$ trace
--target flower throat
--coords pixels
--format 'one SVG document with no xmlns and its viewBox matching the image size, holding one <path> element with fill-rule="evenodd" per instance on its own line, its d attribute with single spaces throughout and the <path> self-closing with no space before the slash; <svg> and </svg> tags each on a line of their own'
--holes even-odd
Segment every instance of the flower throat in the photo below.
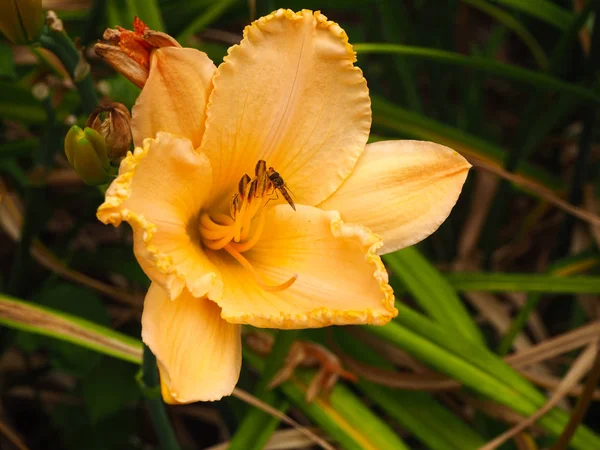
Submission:
<svg viewBox="0 0 600 450">
<path fill-rule="evenodd" d="M 261 237 L 265 225 L 266 213 L 265 207 L 270 200 L 277 199 L 280 192 L 291 207 L 296 210 L 295 205 L 281 176 L 271 167 L 267 167 L 265 160 L 259 160 L 256 165 L 254 179 L 246 174 L 239 180 L 237 192 L 233 195 L 229 206 L 229 215 L 222 213 L 203 213 L 200 218 L 200 232 L 203 245 L 212 250 L 224 250 L 249 271 L 258 284 L 265 290 L 269 292 L 278 292 L 288 288 L 298 279 L 296 274 L 280 285 L 269 285 L 264 282 L 251 264 L 242 254 L 254 247 Z M 257 221 L 253 220 L 258 213 Z"/>
</svg>

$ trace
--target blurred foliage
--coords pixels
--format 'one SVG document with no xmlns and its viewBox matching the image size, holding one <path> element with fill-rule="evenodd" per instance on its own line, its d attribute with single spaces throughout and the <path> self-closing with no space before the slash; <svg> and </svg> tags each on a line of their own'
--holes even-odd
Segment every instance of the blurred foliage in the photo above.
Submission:
<svg viewBox="0 0 600 450">
<path fill-rule="evenodd" d="M 246 344 L 240 388 L 305 425 L 340 449 L 477 449 L 542 408 L 557 387 L 570 383 L 557 405 L 499 447 L 503 449 L 570 448 L 589 450 L 600 449 L 600 392 L 594 390 L 599 365 L 576 366 L 585 348 L 598 352 L 600 276 L 599 162 L 598 125 L 600 33 L 594 27 L 600 0 L 255 0 L 51 0 L 42 3 L 64 21 L 66 34 L 45 28 L 39 45 L 23 46 L 0 39 L 0 256 L 0 381 L 0 449 L 89 449 L 208 448 L 229 440 L 238 449 L 279 448 L 282 441 L 298 443 L 294 448 L 314 448 L 315 444 L 300 431 L 285 436 L 290 427 L 240 394 L 217 403 L 165 408 L 156 395 L 156 377 L 146 369 L 155 363 L 146 357 L 143 376 L 140 320 L 143 295 L 149 284 L 132 254 L 129 230 L 102 226 L 94 217 L 103 192 L 83 184 L 66 163 L 62 140 L 73 123 L 84 128 L 87 115 L 99 100 L 119 101 L 131 109 L 141 91 L 95 56 L 91 48 L 106 27 L 129 26 L 137 15 L 155 30 L 163 30 L 220 63 L 250 21 L 279 7 L 320 10 L 347 30 L 370 88 L 373 111 L 372 140 L 403 138 L 431 140 L 452 147 L 471 160 L 475 167 L 450 218 L 427 241 L 384 257 L 398 301 L 399 317 L 386 327 L 355 327 L 277 332 L 270 356 Z M 306 401 L 315 369 L 302 369 L 273 391 L 266 387 L 297 340 L 315 342 L 337 355 L 344 367 L 358 376 L 358 382 L 339 381 L 329 395 Z M 82 55 L 91 67 L 90 72 L 77 77 Z"/>
</svg>

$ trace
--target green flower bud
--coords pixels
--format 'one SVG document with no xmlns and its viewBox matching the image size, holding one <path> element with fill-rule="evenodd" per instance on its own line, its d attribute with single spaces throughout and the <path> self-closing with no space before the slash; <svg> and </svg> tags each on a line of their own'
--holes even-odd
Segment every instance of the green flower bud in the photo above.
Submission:
<svg viewBox="0 0 600 450">
<path fill-rule="evenodd" d="M 8 39 L 17 44 L 27 44 L 37 41 L 44 25 L 44 18 L 42 14 L 42 0 L 0 0 L 0 30 Z"/>
<path fill-rule="evenodd" d="M 103 137 L 97 132 L 90 128 L 82 129 L 76 125 L 73 125 L 65 137 L 65 152 L 69 163 L 86 184 L 91 185 L 99 185 L 107 183 L 110 179 L 110 162 L 108 158 L 106 145 Z"/>
</svg>

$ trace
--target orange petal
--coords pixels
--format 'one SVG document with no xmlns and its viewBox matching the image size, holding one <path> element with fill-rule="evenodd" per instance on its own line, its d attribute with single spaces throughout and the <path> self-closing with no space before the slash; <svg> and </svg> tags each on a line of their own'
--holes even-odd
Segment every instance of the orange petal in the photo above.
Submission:
<svg viewBox="0 0 600 450">
<path fill-rule="evenodd" d="M 211 81 L 216 68 L 206 54 L 197 50 L 188 48 L 165 47 L 152 51 L 150 73 L 147 81 L 133 108 L 132 119 L 132 130 L 135 146 L 141 146 L 144 138 L 154 138 L 157 132 L 164 131 L 190 139 L 195 149 L 200 145 L 205 126 L 207 100 L 212 88 Z"/>
<path fill-rule="evenodd" d="M 213 296 L 220 296 L 221 281 L 214 268 L 202 250 L 197 234 L 199 214 L 210 190 L 212 178 L 210 165 L 206 156 L 195 151 L 189 140 L 161 132 L 156 139 L 145 139 L 143 148 L 138 148 L 124 159 L 120 167 L 119 175 L 106 192 L 105 202 L 99 207 L 97 215 L 102 222 L 117 226 L 123 221 L 129 222 L 134 231 L 134 249 L 137 259 L 148 276 L 168 291 L 171 298 L 179 296 L 185 285 L 197 298 L 209 293 Z"/>
<path fill-rule="evenodd" d="M 345 32 L 319 12 L 304 11 L 296 13 L 281 9 L 246 26 L 241 44 L 230 48 L 228 55 L 218 69 L 214 79 L 214 89 L 209 102 L 207 123 L 202 149 L 208 156 L 214 171 L 216 197 L 229 196 L 244 173 L 253 174 L 256 162 L 262 158 L 280 174 L 297 197 L 299 203 L 312 205 L 322 201 L 334 191 L 351 172 L 366 143 L 371 123 L 371 111 L 367 85 L 360 69 L 352 65 L 356 58 Z"/>
<path fill-rule="evenodd" d="M 232 392 L 238 380 L 241 364 L 241 339 L 240 326 L 229 324 L 220 317 L 221 309 L 214 303 L 204 298 L 195 298 L 186 289 L 176 300 L 170 300 L 166 292 L 154 282 L 146 295 L 142 320 L 142 338 L 155 355 L 159 364 L 163 397 L 167 403 L 183 403 L 218 400 Z"/>
<path fill-rule="evenodd" d="M 415 244 L 433 233 L 447 217 L 457 200 L 471 165 L 458 153 L 447 147 L 430 142 L 408 141 L 386 141 L 369 144 L 352 174 L 332 196 L 318 206 L 323 209 L 340 211 L 342 218 L 347 221 L 364 225 L 382 237 L 384 245 L 379 251 L 380 255 Z"/>
<path fill-rule="evenodd" d="M 220 256 L 225 252 L 210 253 L 224 280 L 223 296 L 215 301 L 223 308 L 222 317 L 229 322 L 249 324 L 260 327 L 287 328 L 311 328 L 332 325 L 359 324 L 385 324 L 397 314 L 394 304 L 393 292 L 388 284 L 388 276 L 376 251 L 382 242 L 367 229 L 361 226 L 343 223 L 338 213 L 332 211 L 326 212 L 314 207 L 298 205 L 296 212 L 286 204 L 268 208 L 263 235 L 256 246 L 243 254 L 254 267 L 265 283 L 278 286 L 296 274 L 298 279 L 288 288 L 278 292 L 268 292 L 260 288 L 255 279 L 233 259 Z"/>
</svg>

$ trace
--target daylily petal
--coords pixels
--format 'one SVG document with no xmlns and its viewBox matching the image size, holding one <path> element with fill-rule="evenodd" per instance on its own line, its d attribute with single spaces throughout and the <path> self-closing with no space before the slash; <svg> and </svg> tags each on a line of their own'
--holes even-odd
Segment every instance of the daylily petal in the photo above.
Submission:
<svg viewBox="0 0 600 450">
<path fill-rule="evenodd" d="M 219 67 L 213 80 L 214 88 L 208 105 L 208 115 L 202 149 L 209 157 L 214 173 L 215 197 L 229 196 L 243 173 L 253 174 L 255 165 L 260 158 L 279 172 L 300 203 L 314 205 L 329 196 L 351 172 L 366 143 L 371 123 L 371 111 L 367 85 L 360 69 L 352 65 L 356 58 L 345 32 L 319 12 L 304 11 L 296 13 L 281 9 L 246 26 L 241 44 L 230 48 L 228 55 Z"/>
<path fill-rule="evenodd" d="M 382 255 L 417 243 L 434 232 L 448 216 L 457 200 L 471 165 L 458 153 L 447 147 L 430 142 L 408 141 L 386 141 L 369 144 L 361 157 L 352 174 L 332 196 L 318 206 L 323 209 L 340 211 L 343 220 L 355 223 L 361 223 L 383 238 L 383 247 L 377 252 Z"/>
<path fill-rule="evenodd" d="M 133 154 L 129 153 L 120 166 L 119 175 L 106 192 L 105 202 L 100 206 L 97 214 L 100 221 L 118 226 L 123 221 L 129 222 L 134 231 L 134 251 L 140 264 L 148 276 L 167 290 L 171 298 L 179 296 L 185 285 L 197 298 L 206 294 L 219 297 L 221 289 L 221 280 L 201 248 L 197 230 L 198 217 L 208 195 L 212 181 L 211 168 L 206 156 L 195 151 L 190 140 L 159 132 L 156 139 L 145 139 L 143 148 L 138 147 Z"/>
<path fill-rule="evenodd" d="M 152 52 L 149 77 L 132 110 L 132 130 L 135 146 L 141 146 L 144 138 L 154 138 L 158 131 L 164 131 L 190 139 L 195 149 L 200 145 L 205 128 L 206 104 L 212 88 L 212 80 L 216 67 L 204 52 L 189 48 L 163 47 Z"/>
<path fill-rule="evenodd" d="M 195 401 L 209 401 L 218 400 L 224 396 L 231 394 L 238 380 L 241 364 L 241 334 L 240 326 L 231 324 L 220 318 L 221 309 L 214 303 L 204 298 L 193 297 L 186 289 L 176 300 L 170 300 L 166 292 L 157 283 L 152 283 L 145 300 L 142 321 L 142 338 L 156 356 L 160 369 L 163 398 L 167 403 L 187 403 Z"/>
<path fill-rule="evenodd" d="M 289 328 L 309 328 L 347 324 L 385 324 L 397 314 L 392 291 L 388 283 L 388 275 L 376 251 L 381 241 L 367 229 L 359 225 L 343 223 L 338 213 L 333 211 L 326 212 L 314 207 L 298 205 L 296 212 L 286 204 L 271 207 L 266 213 L 266 222 L 262 237 L 255 247 L 243 254 L 266 284 L 278 285 L 297 274 L 297 280 L 288 288 L 279 292 L 266 292 L 249 273 L 233 259 L 211 254 L 222 275 L 224 282 L 223 296 L 215 301 L 223 308 L 222 317 L 231 323 L 244 323 L 260 327 Z"/>
</svg>

